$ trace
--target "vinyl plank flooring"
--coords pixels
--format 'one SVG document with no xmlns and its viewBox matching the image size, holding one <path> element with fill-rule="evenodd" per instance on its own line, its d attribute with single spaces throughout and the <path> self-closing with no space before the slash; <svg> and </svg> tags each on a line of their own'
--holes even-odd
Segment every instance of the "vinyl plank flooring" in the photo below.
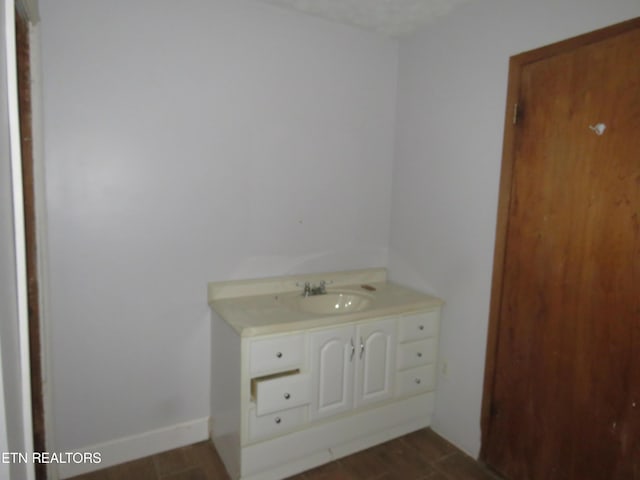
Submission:
<svg viewBox="0 0 640 480">
<path fill-rule="evenodd" d="M 159 477 L 159 479 L 164 480 L 209 480 L 208 476 L 202 468 L 198 467 L 193 467 L 183 471 Z"/>
<path fill-rule="evenodd" d="M 193 460 L 189 457 L 188 452 L 189 447 L 184 447 L 157 454 L 152 456 L 152 459 L 155 465 L 157 474 L 161 477 L 174 473 L 186 470 L 193 465 Z"/>
<path fill-rule="evenodd" d="M 286 480 L 498 480 L 498 478 L 430 429 L 424 429 L 296 475 Z M 138 460 L 73 478 L 72 480 L 230 480 L 218 453 L 210 442 L 206 441 L 154 455 Z"/>
<path fill-rule="evenodd" d="M 72 480 L 110 480 L 109 473 L 111 469 L 103 469 L 97 471 L 78 476 L 72 478 Z"/>
<path fill-rule="evenodd" d="M 121 480 L 125 479 L 148 480 L 157 480 L 156 469 L 150 456 L 142 459 L 137 460 L 118 465 L 106 470 L 108 480 Z"/>
<path fill-rule="evenodd" d="M 437 471 L 435 471 L 427 477 L 426 480 L 451 480 L 450 477 L 449 477 L 442 473 Z"/>
<path fill-rule="evenodd" d="M 434 467 L 448 476 L 452 480 L 499 480 L 499 478 L 484 468 L 477 462 L 467 455 L 461 452 L 457 452 L 444 458 L 439 461 L 434 463 Z"/>
<path fill-rule="evenodd" d="M 387 473 L 387 467 L 381 458 L 375 455 L 371 448 L 343 458 L 339 462 L 342 466 L 344 470 L 356 479 L 365 479 L 363 478 L 374 480 L 380 478 L 383 474 Z"/>
<path fill-rule="evenodd" d="M 386 480 L 423 480 L 436 471 L 431 465 L 420 453 L 416 448 L 409 444 L 398 440 L 394 440 L 372 448 L 368 450 L 373 455 L 383 464 L 386 474 L 382 477 Z"/>
<path fill-rule="evenodd" d="M 460 451 L 446 440 L 438 435 L 429 428 L 416 431 L 402 437 L 399 440 L 411 446 L 425 459 L 430 462 L 434 462 L 454 453 Z"/>
<path fill-rule="evenodd" d="M 297 476 L 291 477 L 291 480 L 356 480 L 351 474 L 346 471 L 338 461 L 335 461 L 330 463 L 317 467 Z"/>
<path fill-rule="evenodd" d="M 197 465 L 203 470 L 206 475 L 207 480 L 230 480 L 223 463 L 211 442 L 205 441 L 187 447 L 185 452 L 189 460 L 191 465 Z"/>
</svg>

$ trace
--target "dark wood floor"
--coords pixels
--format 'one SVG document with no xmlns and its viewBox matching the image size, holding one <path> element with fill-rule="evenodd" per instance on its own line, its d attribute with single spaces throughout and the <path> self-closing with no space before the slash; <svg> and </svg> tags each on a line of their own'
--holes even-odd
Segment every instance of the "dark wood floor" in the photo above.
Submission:
<svg viewBox="0 0 640 480">
<path fill-rule="evenodd" d="M 498 480 L 496 476 L 486 470 L 476 462 L 429 429 L 424 429 L 289 478 L 290 480 Z M 229 478 L 216 451 L 209 442 L 203 442 L 148 457 L 117 466 L 76 477 L 72 480 L 225 480 Z"/>
</svg>

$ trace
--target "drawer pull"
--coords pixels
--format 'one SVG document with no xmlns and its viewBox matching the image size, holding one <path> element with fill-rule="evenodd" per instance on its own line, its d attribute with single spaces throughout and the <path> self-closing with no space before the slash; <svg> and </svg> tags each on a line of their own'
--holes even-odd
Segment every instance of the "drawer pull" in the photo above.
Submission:
<svg viewBox="0 0 640 480">
<path fill-rule="evenodd" d="M 424 331 L 425 326 L 424 328 L 424 325 L 419 325 L 418 329 L 422 331 L 423 329 Z"/>
<path fill-rule="evenodd" d="M 291 395 L 289 393 L 285 393 L 284 396 L 284 397 L 286 400 L 290 399 Z"/>
<path fill-rule="evenodd" d="M 281 419 L 280 417 L 276 417 L 275 419 L 275 423 L 278 424 L 280 424 L 282 420 Z"/>
<path fill-rule="evenodd" d="M 277 358 L 282 358 L 283 355 L 282 352 L 277 352 L 276 355 Z"/>
<path fill-rule="evenodd" d="M 421 379 L 419 378 L 417 378 L 413 381 L 415 381 L 415 383 L 419 385 L 420 383 L 421 385 Z"/>
<path fill-rule="evenodd" d="M 420 358 L 424 355 L 420 352 L 417 352 L 417 357 Z"/>
</svg>

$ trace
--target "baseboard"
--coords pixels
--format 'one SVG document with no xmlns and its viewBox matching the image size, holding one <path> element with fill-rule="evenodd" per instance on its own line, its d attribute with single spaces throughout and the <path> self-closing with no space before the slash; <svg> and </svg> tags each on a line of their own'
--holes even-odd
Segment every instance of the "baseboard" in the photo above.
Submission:
<svg viewBox="0 0 640 480">
<path fill-rule="evenodd" d="M 206 440 L 209 436 L 209 417 L 199 419 L 155 430 L 132 436 L 125 437 L 75 450 L 73 452 L 88 453 L 100 452 L 102 461 L 98 463 L 83 463 L 77 464 L 71 463 L 59 464 L 59 478 L 64 479 L 98 470 L 165 451 Z"/>
</svg>

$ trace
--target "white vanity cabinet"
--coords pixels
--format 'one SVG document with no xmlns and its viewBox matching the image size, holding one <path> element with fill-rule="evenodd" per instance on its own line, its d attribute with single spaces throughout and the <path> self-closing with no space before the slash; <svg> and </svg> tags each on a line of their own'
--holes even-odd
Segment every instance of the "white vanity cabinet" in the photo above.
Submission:
<svg viewBox="0 0 640 480">
<path fill-rule="evenodd" d="M 437 348 L 441 300 L 388 282 L 383 268 L 363 271 L 328 274 L 334 285 L 353 296 L 362 289 L 370 296 L 366 309 L 338 315 L 300 313 L 291 309 L 296 292 L 277 290 L 284 285 L 296 285 L 307 278 L 283 277 L 276 280 L 239 281 L 210 284 L 210 304 L 212 308 L 212 354 L 211 437 L 232 479 L 251 480 L 276 480 L 287 477 L 430 425 L 434 406 Z M 280 300 L 287 294 L 287 303 Z"/>
<path fill-rule="evenodd" d="M 312 394 L 309 412 L 310 421 L 337 415 L 353 408 L 354 388 L 354 365 L 356 349 L 353 326 L 349 325 L 317 331 L 309 334 L 312 378 Z"/>
<path fill-rule="evenodd" d="M 391 398 L 393 393 L 396 347 L 396 319 L 381 320 L 315 331 L 309 334 L 310 346 L 310 366 L 312 386 L 312 399 L 309 411 L 309 420 L 315 420 L 339 414 L 364 405 L 371 404 Z"/>
<path fill-rule="evenodd" d="M 397 353 L 397 366 L 398 370 L 396 382 L 396 395 L 400 396 L 413 394 L 434 389 L 436 380 L 437 341 L 439 318 L 439 309 L 415 315 L 407 315 L 399 324 L 399 332 L 398 337 L 399 343 Z"/>
<path fill-rule="evenodd" d="M 247 337 L 235 336 L 219 317 L 214 323 L 214 348 L 220 348 L 213 352 L 214 368 L 235 370 L 240 377 L 239 386 L 225 380 L 226 374 L 213 379 L 212 402 L 212 438 L 230 474 L 233 479 L 277 480 L 429 425 L 433 408 L 434 398 L 439 308 L 424 312 L 355 322 L 282 334 Z M 233 356 L 217 356 L 235 343 L 239 348 Z M 222 408 L 220 397 L 227 397 L 227 409 Z M 228 388 L 237 388 L 235 394 Z M 236 401 L 237 408 L 230 407 Z"/>
<path fill-rule="evenodd" d="M 246 340 L 243 354 L 249 365 L 248 379 L 249 385 L 248 402 L 245 394 L 241 402 L 247 405 L 248 412 L 244 430 L 243 443 L 249 443 L 268 437 L 274 437 L 299 426 L 306 421 L 306 410 L 311 398 L 311 377 L 306 368 L 307 361 L 306 336 L 303 332 L 298 334 L 258 337 Z"/>
<path fill-rule="evenodd" d="M 290 370 L 297 368 L 304 364 L 306 352 L 305 351 L 304 334 L 297 334 L 293 335 L 282 335 L 274 337 L 257 338 L 251 340 L 248 348 L 249 360 L 249 374 L 253 377 L 258 377 L 262 375 Z"/>
<path fill-rule="evenodd" d="M 357 357 L 355 365 L 356 376 L 355 381 L 355 394 L 354 405 L 356 409 L 392 398 L 395 373 L 396 349 L 396 339 L 397 319 L 393 319 L 381 320 L 364 323 L 357 326 L 355 336 L 357 343 Z"/>
</svg>

